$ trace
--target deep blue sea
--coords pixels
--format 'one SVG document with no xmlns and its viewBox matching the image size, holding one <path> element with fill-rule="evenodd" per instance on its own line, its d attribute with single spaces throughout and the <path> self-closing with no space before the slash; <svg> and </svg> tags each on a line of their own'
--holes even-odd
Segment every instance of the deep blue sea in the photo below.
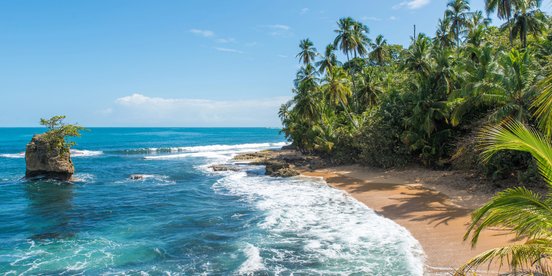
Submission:
<svg viewBox="0 0 552 276">
<path fill-rule="evenodd" d="M 136 275 L 288 275 L 292 274 L 309 275 L 422 275 L 423 254 L 418 243 L 404 228 L 378 215 L 343 192 L 330 187 L 320 179 L 301 177 L 283 179 L 264 176 L 264 167 L 250 166 L 239 172 L 211 172 L 209 164 L 226 163 L 237 153 L 280 147 L 286 142 L 277 129 L 259 128 L 93 128 L 77 140 L 72 154 L 77 180 L 71 183 L 48 181 L 24 181 L 25 161 L 22 153 L 33 134 L 45 130 L 28 128 L 0 128 L 0 275 L 19 275 L 127 274 Z M 144 174 L 143 180 L 130 180 L 130 174 Z"/>
</svg>

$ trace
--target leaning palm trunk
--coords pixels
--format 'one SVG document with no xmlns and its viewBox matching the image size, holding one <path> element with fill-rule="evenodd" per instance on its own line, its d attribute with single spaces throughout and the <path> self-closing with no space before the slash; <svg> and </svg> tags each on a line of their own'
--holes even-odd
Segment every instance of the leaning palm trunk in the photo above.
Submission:
<svg viewBox="0 0 552 276">
<path fill-rule="evenodd" d="M 463 275 L 467 272 L 485 263 L 497 263 L 501 266 L 507 264 L 513 272 L 528 271 L 552 275 L 552 192 L 542 196 L 523 187 L 517 187 L 500 192 L 487 203 L 472 214 L 472 220 L 464 239 L 468 239 L 471 234 L 471 245 L 475 246 L 482 230 L 492 227 L 498 227 L 512 230 L 517 238 L 526 242 L 489 250 L 477 256 L 458 269 L 455 275 Z M 509 121 L 500 126 L 488 127 L 483 130 L 480 135 L 483 161 L 487 161 L 496 153 L 503 150 L 512 150 L 530 153 L 535 159 L 540 173 L 550 189 L 552 189 L 552 145 L 546 136 L 536 130 L 529 128 L 517 121 Z"/>
</svg>

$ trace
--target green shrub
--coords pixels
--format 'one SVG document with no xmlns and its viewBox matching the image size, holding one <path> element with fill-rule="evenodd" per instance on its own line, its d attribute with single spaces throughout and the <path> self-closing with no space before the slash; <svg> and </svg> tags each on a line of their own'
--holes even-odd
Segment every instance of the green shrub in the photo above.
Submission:
<svg viewBox="0 0 552 276">
<path fill-rule="evenodd" d="M 60 151 L 61 154 L 68 154 L 71 147 L 75 145 L 75 142 L 71 141 L 71 142 L 66 141 L 66 137 L 76 137 L 80 136 L 80 132 L 86 128 L 77 125 L 69 124 L 64 124 L 63 121 L 67 116 L 55 116 L 49 119 L 45 119 L 41 118 L 40 124 L 48 128 L 47 132 L 42 136 L 48 141 L 50 146 Z"/>
<path fill-rule="evenodd" d="M 358 158 L 359 163 L 365 165 L 385 168 L 403 166 L 410 162 L 412 159 L 407 147 L 401 140 L 401 136 L 404 130 L 402 120 L 409 115 L 409 110 L 399 93 L 392 93 L 383 98 L 380 106 L 369 113 L 366 124 L 361 130 L 357 139 L 358 147 L 360 152 Z"/>
</svg>

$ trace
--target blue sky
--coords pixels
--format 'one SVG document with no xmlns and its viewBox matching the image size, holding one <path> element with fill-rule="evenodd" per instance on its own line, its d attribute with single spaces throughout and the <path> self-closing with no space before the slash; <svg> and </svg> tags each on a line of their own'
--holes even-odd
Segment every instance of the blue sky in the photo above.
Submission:
<svg viewBox="0 0 552 276">
<path fill-rule="evenodd" d="M 280 123 L 276 115 L 278 106 L 291 97 L 292 80 L 299 65 L 295 57 L 299 40 L 308 36 L 320 51 L 334 39 L 335 22 L 341 17 L 351 16 L 369 25 L 371 38 L 382 33 L 390 43 L 407 44 L 412 33 L 412 25 L 416 24 L 419 31 L 433 35 L 438 18 L 442 16 L 446 4 L 445 0 L 410 0 L 300 1 L 296 0 L 272 1 L 152 0 L 36 1 L 0 1 L 0 126 L 36 126 L 39 118 L 64 113 L 70 122 L 77 122 L 86 126 L 247 126 L 278 127 Z M 472 8 L 482 9 L 483 0 L 471 2 Z M 548 11 L 551 5 L 545 0 L 544 10 Z"/>
</svg>

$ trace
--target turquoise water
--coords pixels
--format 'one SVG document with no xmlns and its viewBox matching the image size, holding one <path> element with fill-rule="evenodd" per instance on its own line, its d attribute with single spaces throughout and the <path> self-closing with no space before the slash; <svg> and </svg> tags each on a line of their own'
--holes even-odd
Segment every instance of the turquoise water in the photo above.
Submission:
<svg viewBox="0 0 552 276">
<path fill-rule="evenodd" d="M 305 274 L 422 275 L 422 253 L 418 244 L 405 229 L 376 214 L 344 193 L 329 187 L 320 179 L 299 177 L 286 179 L 265 177 L 263 167 L 247 165 L 245 171 L 216 173 L 208 170 L 208 165 L 227 162 L 235 153 L 280 147 L 286 143 L 276 129 L 254 128 L 243 129 L 129 128 L 95 128 L 80 137 L 72 154 L 78 180 L 72 183 L 49 181 L 30 182 L 21 179 L 25 170 L 25 162 L 21 153 L 32 136 L 42 130 L 25 128 L 18 129 L 0 128 L 0 274 L 14 275 L 55 274 L 139 274 L 274 275 Z M 145 174 L 144 180 L 129 180 L 130 174 Z"/>
</svg>

